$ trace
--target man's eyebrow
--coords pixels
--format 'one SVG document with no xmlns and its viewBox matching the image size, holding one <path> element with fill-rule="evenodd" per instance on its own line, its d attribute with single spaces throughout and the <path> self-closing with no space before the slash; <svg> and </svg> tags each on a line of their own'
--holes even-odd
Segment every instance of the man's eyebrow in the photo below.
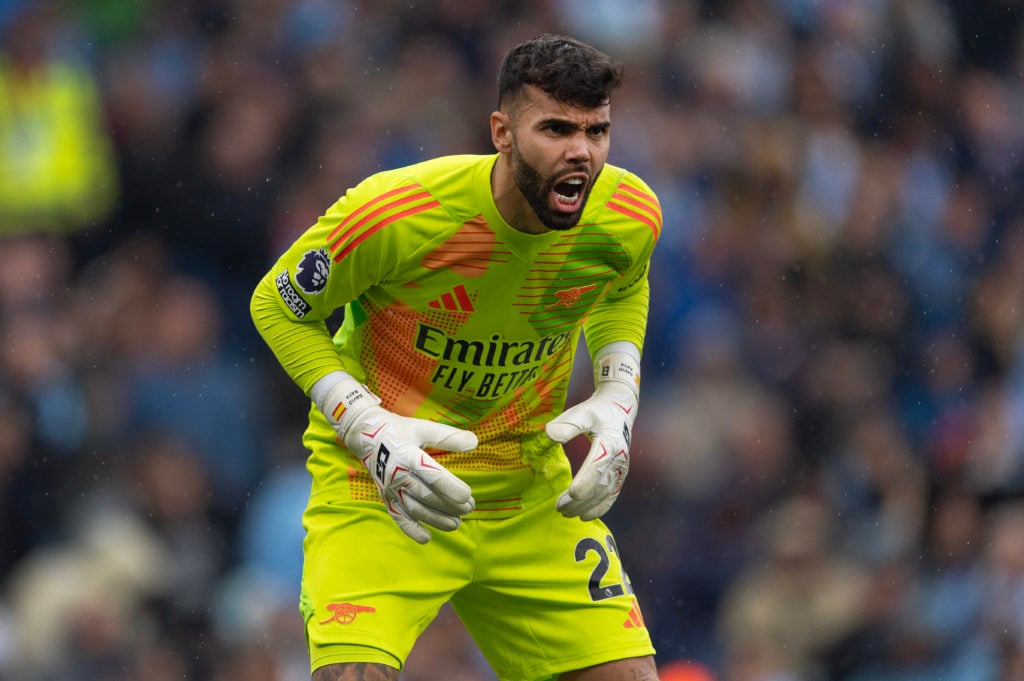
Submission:
<svg viewBox="0 0 1024 681">
<path fill-rule="evenodd" d="M 576 125 L 571 121 L 565 118 L 553 117 L 548 117 L 538 121 L 537 124 L 540 127 L 557 125 L 558 126 L 564 126 L 573 127 Z"/>
<path fill-rule="evenodd" d="M 611 124 L 609 120 L 604 120 L 593 123 L 585 124 L 581 124 L 569 119 L 557 117 L 548 117 L 537 122 L 538 127 L 555 126 L 559 126 L 573 128 L 578 128 L 587 131 L 597 130 L 602 131 L 609 129 Z"/>
</svg>

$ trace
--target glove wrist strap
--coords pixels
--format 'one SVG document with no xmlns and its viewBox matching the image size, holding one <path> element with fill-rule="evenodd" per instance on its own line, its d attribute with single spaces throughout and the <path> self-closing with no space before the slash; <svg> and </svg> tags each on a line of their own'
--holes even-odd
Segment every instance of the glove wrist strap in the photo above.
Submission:
<svg viewBox="0 0 1024 681">
<path fill-rule="evenodd" d="M 311 397 L 320 410 L 331 424 L 336 427 L 343 436 L 358 416 L 368 408 L 381 403 L 381 399 L 347 372 L 335 371 L 319 379 L 311 391 Z"/>
<path fill-rule="evenodd" d="M 640 363 L 633 355 L 627 352 L 610 352 L 599 356 L 594 365 L 594 377 L 595 385 L 599 387 L 602 383 L 613 382 L 625 384 L 630 388 L 635 397 L 639 398 L 640 377 Z"/>
</svg>

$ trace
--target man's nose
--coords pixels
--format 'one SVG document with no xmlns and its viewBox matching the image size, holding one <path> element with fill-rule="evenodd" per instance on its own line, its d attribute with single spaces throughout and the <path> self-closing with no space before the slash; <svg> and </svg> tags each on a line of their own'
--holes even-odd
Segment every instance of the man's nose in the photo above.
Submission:
<svg viewBox="0 0 1024 681">
<path fill-rule="evenodd" d="M 568 140 L 565 155 L 568 162 L 574 163 L 589 162 L 591 155 L 591 151 L 590 144 L 586 136 L 582 133 L 571 136 Z"/>
</svg>

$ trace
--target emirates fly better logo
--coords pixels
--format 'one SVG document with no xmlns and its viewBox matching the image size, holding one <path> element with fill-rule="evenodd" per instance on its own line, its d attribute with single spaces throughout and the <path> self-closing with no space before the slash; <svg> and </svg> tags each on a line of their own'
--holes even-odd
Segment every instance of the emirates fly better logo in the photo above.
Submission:
<svg viewBox="0 0 1024 681">
<path fill-rule="evenodd" d="M 519 388 L 537 377 L 539 369 L 545 361 L 559 352 L 573 335 L 568 331 L 529 340 L 517 340 L 506 338 L 496 333 L 487 338 L 467 338 L 452 336 L 442 329 L 418 322 L 414 348 L 436 362 L 430 381 L 434 385 L 477 399 L 495 399 Z"/>
</svg>

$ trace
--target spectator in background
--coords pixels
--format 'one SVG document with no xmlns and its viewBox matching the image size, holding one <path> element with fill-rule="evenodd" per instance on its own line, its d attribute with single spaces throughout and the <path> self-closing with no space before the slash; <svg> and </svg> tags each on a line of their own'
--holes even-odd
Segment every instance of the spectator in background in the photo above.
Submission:
<svg viewBox="0 0 1024 681">
<path fill-rule="evenodd" d="M 121 386 L 128 432 L 160 431 L 175 434 L 190 443 L 212 487 L 210 491 L 215 505 L 214 511 L 227 521 L 236 515 L 264 469 L 266 450 L 264 410 L 252 375 L 238 365 L 232 352 L 222 348 L 222 324 L 214 293 L 204 281 L 186 276 L 172 276 L 161 283 L 153 298 L 147 301 L 152 310 L 142 319 L 134 316 L 125 321 L 134 325 L 142 339 L 134 344 L 135 354 L 122 356 Z"/>
<path fill-rule="evenodd" d="M 752 564 L 736 577 L 723 597 L 718 623 L 723 641 L 726 678 L 747 679 L 739 670 L 753 663 L 777 665 L 777 672 L 798 679 L 816 678 L 821 674 L 826 652 L 861 623 L 867 589 L 867 573 L 857 563 L 843 555 L 835 545 L 835 524 L 830 508 L 811 496 L 796 496 L 769 510 L 764 519 L 762 536 L 765 541 L 767 562 Z"/>
<path fill-rule="evenodd" d="M 72 300 L 72 259 L 69 244 L 55 235 L 25 234 L 0 238 L 0 380 L 0 407 L 4 414 L 0 452 L 4 474 L 0 479 L 0 500 L 5 510 L 3 523 L 7 526 L 0 541 L 7 550 L 0 557 L 0 566 L 9 567 L 25 551 L 60 536 L 61 512 L 57 501 L 72 493 L 80 461 L 92 437 L 93 411 L 88 401 L 86 376 L 80 361 L 81 337 L 75 325 L 76 313 Z"/>
<path fill-rule="evenodd" d="M 31 1 L 22 5 L 2 31 L 4 49 L 0 51 L 0 227 L 0 235 L 39 231 L 72 232 L 85 229 L 107 218 L 120 194 L 111 133 L 103 114 L 101 87 L 70 35 L 62 34 L 57 3 Z"/>
<path fill-rule="evenodd" d="M 824 658 L 828 678 L 840 681 L 881 681 L 894 678 L 939 678 L 955 681 L 995 677 L 999 654 L 981 623 L 985 581 L 982 556 L 985 530 L 984 513 L 976 498 L 957 489 L 948 489 L 935 499 L 927 530 L 926 554 L 922 557 L 915 555 L 890 556 L 885 562 L 873 562 L 864 608 L 865 616 L 855 629 L 836 643 Z"/>
<path fill-rule="evenodd" d="M 5 672 L 24 679 L 78 678 L 94 680 L 117 677 L 143 647 L 154 642 L 151 614 L 145 609 L 148 599 L 163 592 L 166 548 L 138 517 L 112 505 L 85 503 L 75 505 L 76 516 L 68 525 L 66 541 L 34 549 L 8 574 L 7 593 L 15 639 L 14 653 Z"/>
</svg>

